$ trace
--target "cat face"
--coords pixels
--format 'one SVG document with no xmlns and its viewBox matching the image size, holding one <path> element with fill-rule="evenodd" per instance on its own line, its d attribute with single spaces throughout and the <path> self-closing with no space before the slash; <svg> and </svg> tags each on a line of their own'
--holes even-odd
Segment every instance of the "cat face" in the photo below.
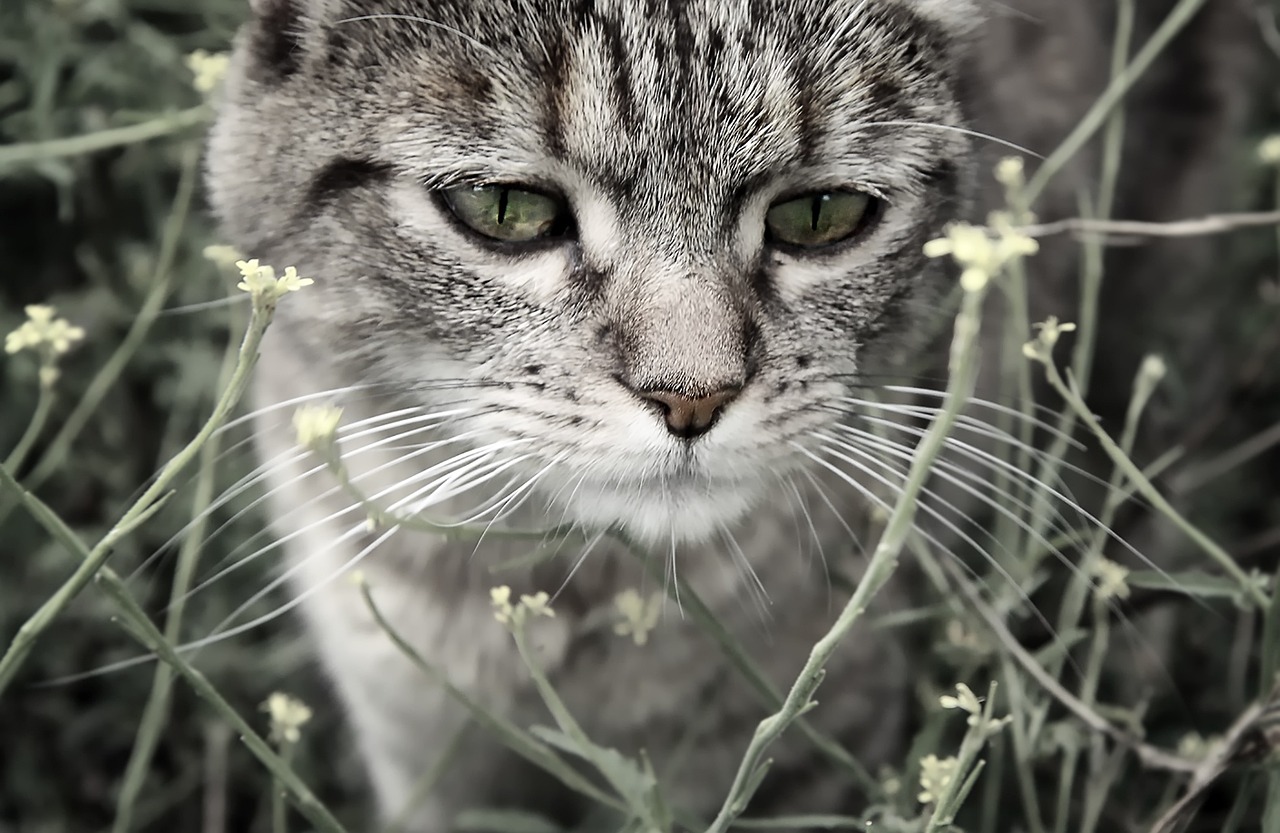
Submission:
<svg viewBox="0 0 1280 833">
<path fill-rule="evenodd" d="M 959 4 L 878 0 L 588 2 L 507 0 L 298 2 L 261 0 L 242 36 L 209 156 L 213 201 L 232 242 L 254 258 L 297 267 L 316 284 L 281 308 L 281 324 L 295 344 L 355 383 L 383 385 L 408 404 L 457 408 L 451 430 L 505 450 L 540 493 L 571 519 L 593 526 L 622 525 L 643 539 L 699 539 L 746 513 L 809 460 L 803 452 L 813 433 L 838 419 L 842 403 L 887 339 L 914 326 L 909 309 L 938 282 L 920 248 L 958 209 L 966 149 L 952 57 L 945 46 Z"/>
</svg>

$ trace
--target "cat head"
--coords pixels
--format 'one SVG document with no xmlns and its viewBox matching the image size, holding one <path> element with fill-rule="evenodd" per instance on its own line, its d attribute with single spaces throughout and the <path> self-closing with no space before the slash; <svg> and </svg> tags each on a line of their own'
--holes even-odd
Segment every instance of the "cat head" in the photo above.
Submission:
<svg viewBox="0 0 1280 833">
<path fill-rule="evenodd" d="M 917 324 L 915 312 L 943 279 L 922 257 L 922 245 L 958 212 L 967 188 L 967 143 L 954 43 L 975 15 L 969 4 L 945 0 L 464 0 L 256 0 L 252 19 L 241 32 L 209 155 L 211 199 L 232 244 L 267 263 L 296 266 L 316 283 L 280 309 L 291 343 L 355 382 L 385 386 L 411 405 L 448 404 L 462 410 L 453 429 L 512 451 L 541 493 L 583 524 L 626 526 L 640 537 L 698 539 L 760 504 L 783 476 L 812 464 L 803 451 L 884 352 Z"/>
</svg>

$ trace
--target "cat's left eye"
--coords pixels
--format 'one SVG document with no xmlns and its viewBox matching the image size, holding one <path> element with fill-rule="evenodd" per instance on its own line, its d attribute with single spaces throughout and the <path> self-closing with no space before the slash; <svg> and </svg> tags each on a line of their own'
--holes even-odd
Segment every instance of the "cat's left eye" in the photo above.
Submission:
<svg viewBox="0 0 1280 833">
<path fill-rule="evenodd" d="M 802 248 L 819 248 L 835 244 L 851 238 L 864 229 L 873 218 L 876 202 L 870 194 L 854 191 L 830 191 L 809 193 L 772 204 L 766 215 L 766 230 L 771 241 Z"/>
<path fill-rule="evenodd" d="M 538 191 L 503 185 L 465 186 L 443 190 L 441 195 L 451 211 L 458 220 L 473 231 L 483 236 L 505 242 L 528 242 L 559 235 L 568 228 L 568 212 L 563 202 L 555 197 Z"/>
</svg>

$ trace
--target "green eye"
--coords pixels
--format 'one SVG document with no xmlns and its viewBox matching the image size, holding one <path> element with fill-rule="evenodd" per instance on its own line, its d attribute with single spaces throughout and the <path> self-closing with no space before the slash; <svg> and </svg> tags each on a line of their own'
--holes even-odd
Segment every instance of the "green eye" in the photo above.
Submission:
<svg viewBox="0 0 1280 833">
<path fill-rule="evenodd" d="M 871 215 L 874 201 L 870 195 L 851 191 L 811 192 L 771 206 L 766 215 L 766 227 L 771 240 L 798 247 L 815 248 L 830 245 L 847 239 L 862 229 Z"/>
<path fill-rule="evenodd" d="M 472 230 L 487 237 L 506 242 L 527 242 L 559 234 L 565 230 L 567 213 L 562 202 L 554 197 L 534 191 L 501 185 L 453 188 L 443 191 L 442 196 L 455 216 Z"/>
</svg>

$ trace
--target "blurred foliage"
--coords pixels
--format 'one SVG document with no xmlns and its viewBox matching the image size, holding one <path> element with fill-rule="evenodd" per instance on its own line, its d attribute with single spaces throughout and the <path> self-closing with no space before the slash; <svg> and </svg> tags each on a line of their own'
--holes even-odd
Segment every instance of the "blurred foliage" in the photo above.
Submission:
<svg viewBox="0 0 1280 833">
<path fill-rule="evenodd" d="M 49 468 L 37 492 L 88 540 L 98 539 L 155 471 L 189 439 L 210 411 L 229 338 L 243 328 L 244 304 L 226 302 L 232 283 L 200 254 L 216 240 L 200 196 L 200 127 L 167 138 L 0 171 L 0 333 L 18 326 L 26 303 L 52 303 L 88 335 L 63 362 L 59 394 L 43 440 L 22 474 L 29 477 L 91 382 L 122 345 L 151 292 L 164 291 L 163 308 L 58 465 Z M 201 104 L 183 60 L 192 49 L 224 50 L 246 5 L 238 0 L 67 0 L 0 3 L 0 146 L 77 135 L 144 122 Z M 151 684 L 152 663 L 65 683 L 59 679 L 137 656 L 139 650 L 110 623 L 111 607 L 92 590 L 48 633 L 0 709 L 0 832 L 91 831 L 111 824 L 118 785 Z M 201 830 L 202 794 L 224 774 L 228 830 L 249 830 L 264 822 L 270 785 L 243 750 L 179 683 L 172 713 L 139 807 L 137 830 Z M 264 726 L 257 706 L 281 685 L 315 703 L 327 697 L 300 642 L 279 621 L 233 643 L 201 650 L 195 659 L 234 705 Z M 0 498 L 0 641 L 6 642 L 20 624 L 75 566 L 26 515 Z M 111 560 L 146 608 L 160 615 L 168 602 L 176 535 L 191 518 L 190 488 L 181 489 L 157 519 L 123 543 Z M 275 575 L 269 555 L 194 597 L 185 632 L 191 640 L 207 634 Z M 220 508 L 213 516 L 199 578 L 264 544 L 261 521 L 247 496 Z M 36 403 L 36 361 L 17 355 L 0 362 L 0 450 L 14 447 Z M 323 708 L 301 751 L 324 765 L 300 771 L 339 804 L 344 787 L 328 778 L 359 785 L 347 766 L 331 764 L 347 758 L 344 736 Z M 243 433 L 230 432 L 218 472 L 222 491 L 254 465 Z"/>
<path fill-rule="evenodd" d="M 51 303 L 89 335 L 66 360 L 49 428 L 22 475 L 40 474 L 39 495 L 89 540 L 98 538 L 152 474 L 192 435 L 209 410 L 230 336 L 243 323 L 243 308 L 227 300 L 230 282 L 202 257 L 203 247 L 217 241 L 199 197 L 199 127 L 159 139 L 0 170 L 0 334 L 16 327 L 27 303 Z M 224 50 L 244 9 L 244 0 L 6 0 L 0 4 L 0 148 L 144 123 L 200 105 L 183 58 L 194 49 Z M 0 833 L 84 832 L 110 827 L 120 780 L 151 683 L 151 664 L 65 682 L 64 678 L 138 655 L 110 622 L 111 608 L 88 591 L 44 639 L 18 684 L 0 701 Z M 269 780 L 181 683 L 139 810 L 135 830 L 199 830 L 222 805 L 230 831 L 267 830 Z M 283 686 L 317 708 L 298 754 L 299 773 L 346 819 L 361 819 L 360 777 L 323 685 L 286 617 L 227 643 L 202 649 L 195 659 L 235 706 L 264 723 L 258 704 Z M 1261 230 L 1233 235 L 1229 268 L 1276 287 L 1270 301 L 1241 309 L 1238 330 L 1222 336 L 1239 354 L 1240 378 L 1220 413 L 1207 414 L 1196 444 L 1200 459 L 1280 422 L 1280 340 L 1276 314 L 1280 285 L 1275 233 Z M 1176 631 L 1181 641 L 1171 687 L 1182 696 L 1158 701 L 1147 719 L 1159 741 L 1173 747 L 1189 729 L 1213 730 L 1227 724 L 1254 689 L 1239 682 L 1256 649 L 1247 644 L 1243 660 L 1222 648 L 1237 643 L 1240 628 L 1225 606 Z M 1256 456 L 1200 487 L 1213 497 L 1195 502 L 1196 520 L 1215 530 L 1250 566 L 1274 573 L 1280 551 L 1280 470 L 1274 454 Z M 0 645 L 73 568 L 70 557 L 0 497 Z M 154 522 L 122 543 L 112 562 L 147 609 L 161 615 L 167 602 L 176 535 L 190 519 L 190 490 L 182 490 Z M 262 523 L 249 494 L 216 510 L 200 570 L 203 578 L 263 545 Z M 218 581 L 218 590 L 194 596 L 185 632 L 193 639 L 215 631 L 238 604 L 272 580 L 274 559 L 268 555 Z M 60 457 L 41 463 L 84 392 L 130 336 L 151 292 L 164 291 L 163 309 Z M 1277 205 L 1276 176 L 1258 167 L 1252 155 L 1258 139 L 1280 124 L 1280 90 L 1270 83 L 1261 88 L 1255 129 L 1240 150 L 1241 206 L 1268 208 Z M 15 446 L 36 404 L 35 362 L 19 356 L 0 363 L 0 450 Z M 218 471 L 222 489 L 233 484 L 253 466 L 243 432 L 230 432 Z M 938 652 L 942 678 L 972 664 L 944 644 Z M 1161 608 L 1170 594 L 1137 590 L 1130 612 Z M 1129 829 L 1124 806 L 1111 807 L 1102 829 Z M 1222 824 L 1212 800 L 1198 830 Z"/>
</svg>

